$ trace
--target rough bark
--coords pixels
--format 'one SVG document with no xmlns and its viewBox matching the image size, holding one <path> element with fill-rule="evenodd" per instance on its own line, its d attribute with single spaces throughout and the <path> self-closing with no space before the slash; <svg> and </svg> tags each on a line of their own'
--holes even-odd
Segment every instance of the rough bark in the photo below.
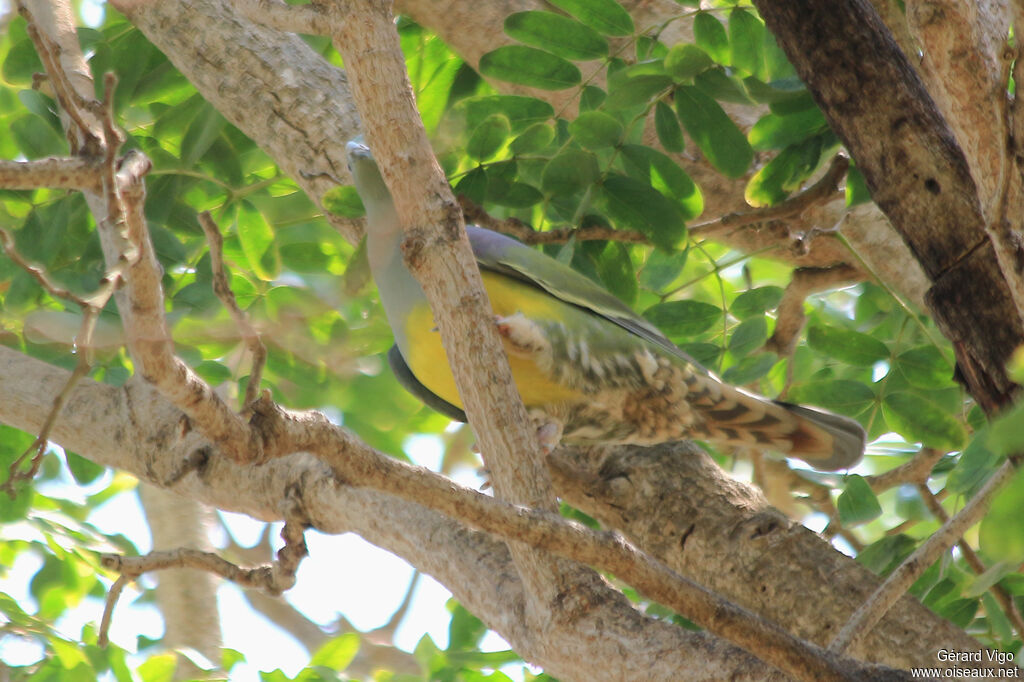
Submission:
<svg viewBox="0 0 1024 682">
<path fill-rule="evenodd" d="M 337 480 L 327 467 L 311 456 L 302 454 L 271 461 L 259 467 L 237 465 L 225 457 L 214 457 L 199 471 L 184 477 L 172 491 L 220 509 L 235 511 L 266 521 L 283 519 L 282 500 L 298 499 L 312 526 L 326 533 L 353 532 L 398 555 L 451 588 L 459 601 L 507 639 L 519 653 L 564 680 L 630 680 L 637 670 L 644 670 L 647 680 L 677 680 L 680 670 L 686 670 L 688 679 L 785 680 L 738 648 L 705 633 L 693 633 L 639 614 L 620 594 L 590 605 L 570 629 L 554 627 L 541 634 L 523 625 L 523 589 L 505 544 L 422 507 L 371 490 L 351 487 Z M 181 413 L 143 382 L 133 381 L 119 389 L 83 379 L 73 391 L 52 433 L 53 441 L 100 464 L 121 469 L 157 485 L 169 479 L 185 457 L 206 444 L 196 431 L 181 432 Z M 31 433 L 39 428 L 49 409 L 49 397 L 61 388 L 69 373 L 0 346 L 0 417 L 3 422 Z"/>
<path fill-rule="evenodd" d="M 521 586 L 504 545 L 417 505 L 338 482 L 323 465 L 308 455 L 298 455 L 247 468 L 219 456 L 175 486 L 174 492 L 220 509 L 235 511 L 268 521 L 282 518 L 281 503 L 290 489 L 301 492 L 302 508 L 316 528 L 327 533 L 355 532 L 402 557 L 451 588 L 459 600 L 507 639 L 523 655 L 564 679 L 628 679 L 635 670 L 649 670 L 650 679 L 678 679 L 679 670 L 687 670 L 688 679 L 770 679 L 765 668 L 731 645 L 645 619 L 619 600 L 593 605 L 571 633 L 554 627 L 544 643 L 520 621 Z M 878 583 L 852 561 L 809 532 L 795 528 L 770 509 L 754 487 L 731 480 L 703 456 L 676 445 L 662 449 L 633 450 L 606 459 L 567 453 L 558 455 L 553 469 L 561 496 L 625 532 L 671 567 L 715 586 L 717 590 L 813 640 L 824 641 L 834 631 L 843 611 Z M 181 433 L 181 414 L 149 388 L 132 382 L 121 390 L 84 380 L 75 389 L 53 431 L 54 441 L 98 463 L 124 470 L 159 486 L 188 455 L 205 444 L 196 432 Z M 933 665 L 936 647 L 972 649 L 978 646 L 967 634 L 911 601 L 907 608 L 888 613 L 871 640 L 871 659 L 894 666 Z M 62 386 L 68 372 L 0 346 L 0 421 L 31 433 L 45 418 L 50 396 Z"/>
<path fill-rule="evenodd" d="M 558 451 L 552 458 L 552 472 L 560 493 L 567 502 L 623 533 L 682 574 L 687 575 L 808 640 L 825 645 L 878 585 L 878 578 L 845 555 L 835 551 L 817 535 L 772 508 L 758 489 L 731 479 L 700 448 L 687 442 L 659 448 L 629 448 Z M 949 647 L 950 640 L 964 642 L 961 630 L 941 619 L 910 597 L 905 597 L 849 654 L 856 658 L 904 668 L 922 664 L 927 652 Z"/>
<path fill-rule="evenodd" d="M 873 197 L 920 262 L 931 284 L 925 301 L 944 335 L 954 343 L 960 374 L 972 395 L 988 413 L 1009 403 L 1017 387 L 1004 373 L 1009 353 L 1024 341 L 1024 324 L 1014 298 L 1015 281 L 1005 277 L 988 234 L 978 191 L 963 153 L 919 77 L 867 0 L 781 2 L 774 0 L 756 0 L 756 6 L 863 173 Z"/>
</svg>

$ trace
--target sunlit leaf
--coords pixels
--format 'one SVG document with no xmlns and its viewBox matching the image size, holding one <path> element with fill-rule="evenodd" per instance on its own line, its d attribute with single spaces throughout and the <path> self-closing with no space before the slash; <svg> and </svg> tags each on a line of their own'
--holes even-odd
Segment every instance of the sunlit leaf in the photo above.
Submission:
<svg viewBox="0 0 1024 682">
<path fill-rule="evenodd" d="M 624 131 L 622 124 L 614 117 L 601 111 L 592 111 L 579 114 L 569 125 L 569 130 L 577 141 L 585 148 L 595 150 L 615 146 L 620 142 Z"/>
<path fill-rule="evenodd" d="M 589 152 L 569 149 L 555 157 L 544 167 L 542 178 L 542 188 L 545 193 L 557 195 L 567 195 L 572 194 L 595 182 L 599 178 L 600 173 L 596 157 Z"/>
<path fill-rule="evenodd" d="M 853 365 L 870 366 L 879 361 L 890 358 L 890 353 L 886 344 L 871 336 L 856 331 L 843 329 L 836 327 L 814 326 L 809 329 L 807 336 L 808 346 L 828 356 Z"/>
<path fill-rule="evenodd" d="M 657 304 L 644 311 L 643 316 L 667 335 L 673 338 L 680 337 L 690 337 L 701 333 L 721 322 L 723 313 L 717 306 L 699 301 L 685 300 Z"/>
<path fill-rule="evenodd" d="M 844 489 L 837 501 L 837 506 L 840 518 L 843 524 L 849 526 L 866 522 L 874 519 L 881 515 L 882 509 L 875 495 L 867 481 L 861 475 L 851 474 L 844 479 Z"/>
<path fill-rule="evenodd" d="M 540 48 L 558 56 L 572 60 L 589 60 L 602 58 L 608 54 L 608 43 L 599 33 L 592 28 L 562 15 L 543 11 L 526 11 L 512 14 L 505 18 L 504 29 L 508 35 L 525 44 Z"/>
<path fill-rule="evenodd" d="M 614 36 L 626 36 L 631 34 L 634 29 L 633 21 L 628 12 L 616 0 L 551 0 L 551 4 L 563 10 L 585 24 L 605 35 Z"/>
<path fill-rule="evenodd" d="M 744 135 L 724 111 L 719 104 L 694 86 L 681 86 L 676 89 L 676 106 L 679 117 L 690 136 L 700 148 L 714 167 L 729 177 L 740 177 L 745 173 L 753 158 L 753 152 Z"/>
<path fill-rule="evenodd" d="M 652 187 L 633 178 L 621 175 L 612 175 L 604 180 L 602 185 L 604 204 L 609 214 L 623 226 L 641 231 L 650 237 L 653 243 L 665 249 L 673 249 L 681 242 L 685 235 L 685 218 L 678 204 L 663 195 Z"/>
<path fill-rule="evenodd" d="M 484 120 L 476 129 L 470 137 L 466 147 L 466 153 L 472 158 L 478 161 L 486 161 L 494 157 L 504 144 L 510 133 L 511 127 L 508 118 L 501 114 L 495 114 Z"/>
<path fill-rule="evenodd" d="M 480 58 L 479 67 L 483 75 L 500 80 L 548 90 L 559 90 L 574 86 L 580 82 L 581 76 L 579 69 L 573 64 L 563 58 L 536 48 L 518 45 L 506 45 L 487 53 Z"/>
<path fill-rule="evenodd" d="M 666 151 L 673 153 L 682 153 L 685 147 L 685 143 L 679 121 L 675 113 L 669 105 L 662 101 L 657 101 L 655 111 L 655 127 L 659 142 Z"/>
<path fill-rule="evenodd" d="M 948 451 L 961 448 L 965 442 L 966 434 L 960 422 L 932 402 L 917 394 L 906 392 L 895 392 L 884 396 L 882 405 L 886 420 L 902 434 L 927 446 Z"/>
<path fill-rule="evenodd" d="M 702 12 L 695 17 L 693 27 L 696 45 L 700 48 L 719 64 L 729 66 L 731 59 L 731 50 L 726 29 L 718 19 L 710 13 Z"/>
</svg>

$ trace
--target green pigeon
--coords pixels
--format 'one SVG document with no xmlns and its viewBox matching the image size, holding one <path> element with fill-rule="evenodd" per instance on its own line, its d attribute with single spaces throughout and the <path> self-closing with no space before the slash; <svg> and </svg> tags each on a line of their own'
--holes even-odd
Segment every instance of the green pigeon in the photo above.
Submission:
<svg viewBox="0 0 1024 682">
<path fill-rule="evenodd" d="M 819 470 L 848 469 L 862 458 L 866 434 L 857 421 L 821 410 L 772 400 L 724 383 L 678 348 L 663 333 L 589 278 L 512 238 L 475 226 L 466 227 L 495 316 L 495 324 L 506 350 L 516 386 L 537 428 L 542 445 L 611 443 L 645 445 L 684 439 L 704 440 L 712 444 L 770 450 L 801 459 Z M 403 234 L 393 201 L 369 148 L 357 140 L 347 143 L 349 167 L 366 210 L 367 257 L 395 342 L 388 359 L 399 381 L 426 404 L 453 419 L 467 421 L 433 316 L 423 291 L 406 266 L 401 249 Z"/>
</svg>

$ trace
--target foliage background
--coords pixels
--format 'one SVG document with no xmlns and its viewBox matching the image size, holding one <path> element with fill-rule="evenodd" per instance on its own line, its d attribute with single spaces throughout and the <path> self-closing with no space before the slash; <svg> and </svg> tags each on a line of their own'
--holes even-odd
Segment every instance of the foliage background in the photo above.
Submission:
<svg viewBox="0 0 1024 682">
<path fill-rule="evenodd" d="M 1008 454 L 1023 446 L 1019 409 L 990 426 L 953 378 L 953 353 L 926 315 L 881 282 L 866 282 L 808 299 L 806 334 L 791 355 L 767 351 L 792 265 L 777 259 L 785 244 L 746 254 L 701 236 L 705 195 L 675 159 L 703 157 L 726 178 L 746 177 L 746 208 L 778 205 L 820 175 L 840 150 L 837 139 L 752 7 L 723 2 L 699 8 L 682 1 L 677 19 L 693 18 L 694 42 L 668 46 L 656 40 L 663 26 L 639 27 L 615 2 L 560 2 L 560 12 L 523 12 L 507 17 L 505 31 L 519 43 L 499 48 L 482 57 L 478 74 L 429 31 L 404 18 L 398 25 L 420 111 L 454 190 L 498 219 L 514 218 L 543 231 L 583 225 L 580 235 L 542 248 L 601 283 L 661 327 L 683 349 L 731 382 L 788 400 L 815 404 L 859 419 L 873 440 L 864 464 L 848 476 L 795 469 L 797 477 L 825 498 L 797 491 L 798 502 L 776 500 L 880 575 L 890 571 L 939 525 L 928 503 L 934 499 L 952 514 Z M 324 410 L 375 447 L 405 457 L 413 434 L 431 434 L 443 448 L 443 472 L 474 463 L 466 427 L 454 428 L 399 389 L 382 357 L 392 341 L 360 252 L 325 221 L 316 205 L 259 148 L 220 115 L 140 32 L 108 6 L 99 21 L 78 31 L 94 73 L 117 73 L 117 111 L 129 143 L 152 159 L 146 215 L 159 260 L 177 352 L 210 384 L 236 398 L 244 393 L 249 369 L 237 331 L 212 291 L 208 249 L 195 215 L 208 209 L 222 229 L 234 293 L 259 327 L 269 351 L 264 381 L 283 405 Z M 135 480 L 54 447 L 35 482 L 0 504 L 0 575 L 26 553 L 41 560 L 28 585 L 30 604 L 0 593 L 0 638 L 25 637 L 41 645 L 42 660 L 12 666 L 14 679 L 168 679 L 175 665 L 156 639 L 140 636 L 131 649 L 95 647 L 96 623 L 71 633 L 59 625 L 70 611 L 102 598 L 111 578 L 97 565 L 98 550 L 138 553 L 137 540 L 96 528 L 94 511 L 115 497 L 134 495 Z M 1022 642 L 989 589 L 996 582 L 1014 598 L 1023 593 L 1021 522 L 1014 514 L 1024 483 L 1017 481 L 997 501 L 988 520 L 966 538 L 990 568 L 979 577 L 956 551 L 931 568 L 911 591 L 928 606 L 992 647 L 1017 653 Z M 0 226 L 14 232 L 17 251 L 74 292 L 95 290 L 105 269 L 92 217 L 78 193 L 0 190 Z M 43 70 L 19 17 L 10 16 L 0 44 L 0 158 L 34 159 L 68 152 L 54 102 L 32 77 Z M 80 315 L 75 305 L 52 297 L 10 259 L 0 256 L 0 343 L 63 367 L 73 368 Z M 504 679 L 494 668 L 514 660 L 514 653 L 480 654 L 484 625 L 453 602 L 447 650 L 424 638 L 416 648 L 417 679 Z M 120 386 L 132 373 L 112 302 L 100 320 L 92 379 Z M 295 679 L 332 679 L 347 667 L 366 638 L 350 632 L 326 643 Z M 936 452 L 927 488 L 907 484 L 876 492 L 865 477 L 905 463 L 924 449 Z M 0 425 L 0 477 L 33 437 Z M 322 199 L 335 214 L 357 218 L 361 209 L 351 188 L 341 186 Z M 534 96 L 504 94 L 497 82 L 569 93 L 561 110 Z M 844 181 L 848 207 L 869 200 L 855 168 Z M 721 451 L 715 459 L 742 477 L 753 475 L 746 459 Z M 627 241 L 584 239 L 593 227 L 631 233 Z M 341 63 L 326 38 L 305 39 L 332 64 Z M 227 672 L 243 655 L 226 649 L 217 665 Z M 741 130 L 722 105 L 757 122 Z M 265 680 L 293 679 L 282 672 L 266 672 Z M 152 598 L 145 582 L 139 601 Z"/>
</svg>

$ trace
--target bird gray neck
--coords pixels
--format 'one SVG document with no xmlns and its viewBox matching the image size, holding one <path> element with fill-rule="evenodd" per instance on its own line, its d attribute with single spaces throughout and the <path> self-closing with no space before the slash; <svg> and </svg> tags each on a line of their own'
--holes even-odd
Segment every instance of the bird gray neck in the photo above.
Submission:
<svg viewBox="0 0 1024 682">
<path fill-rule="evenodd" d="M 406 318 L 410 310 L 426 300 L 419 284 L 405 265 L 401 245 L 404 235 L 393 205 L 369 211 L 367 217 L 367 255 L 372 274 L 377 285 L 380 299 L 400 350 L 405 358 L 409 359 L 409 345 L 404 333 Z"/>
</svg>

